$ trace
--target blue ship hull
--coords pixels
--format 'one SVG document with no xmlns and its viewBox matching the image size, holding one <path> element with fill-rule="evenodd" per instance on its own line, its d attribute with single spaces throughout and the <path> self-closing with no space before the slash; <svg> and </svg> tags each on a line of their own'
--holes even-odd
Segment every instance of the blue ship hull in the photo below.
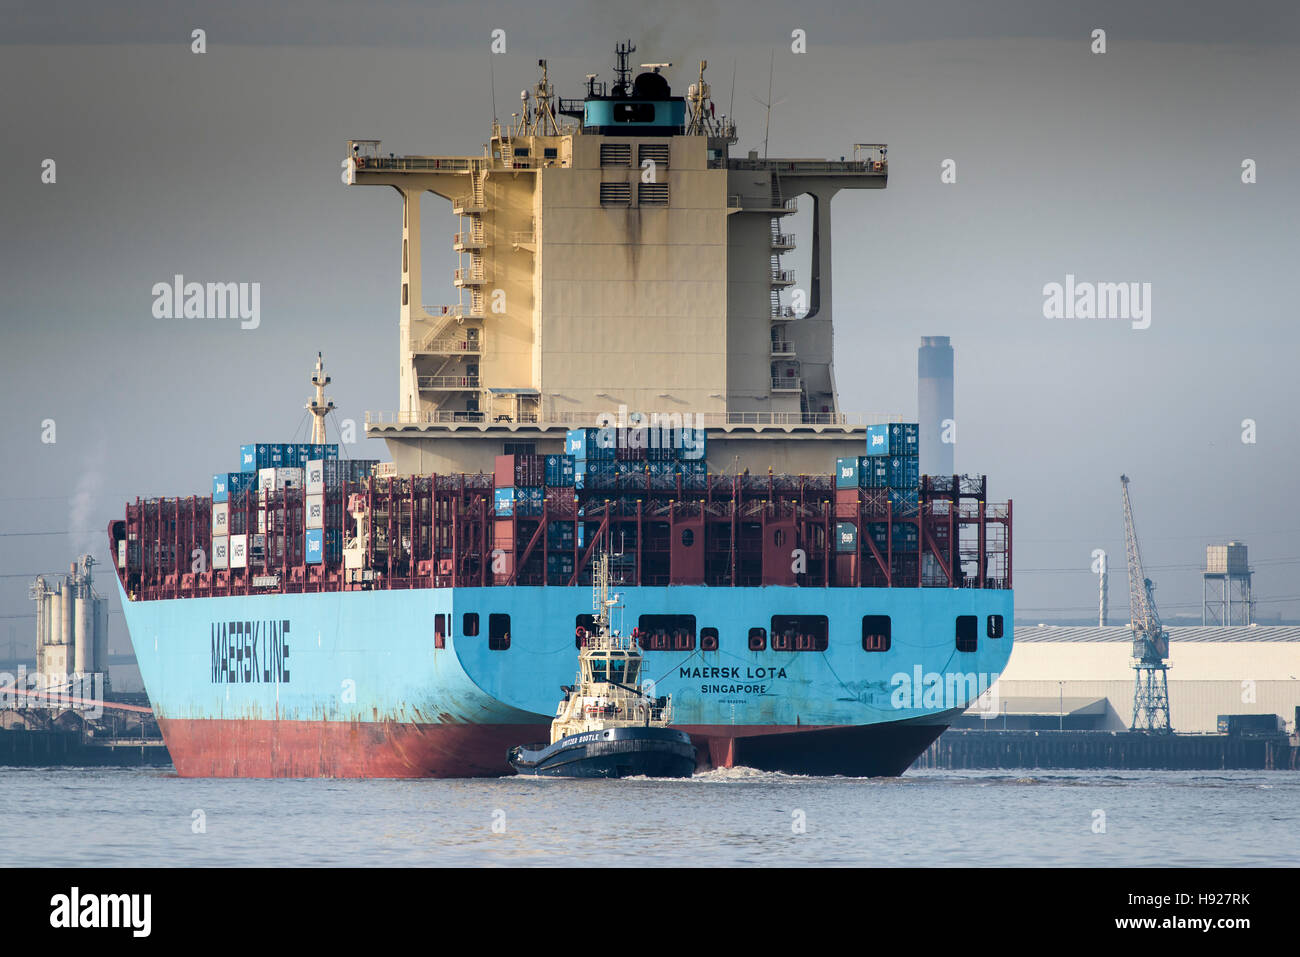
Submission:
<svg viewBox="0 0 1300 957">
<path fill-rule="evenodd" d="M 576 660 L 574 618 L 590 611 L 590 589 L 583 587 L 463 588 L 324 592 L 122 602 L 141 673 L 177 770 L 184 776 L 480 776 L 508 774 L 507 751 L 520 742 L 544 738 L 563 685 L 571 681 Z M 675 725 L 692 736 L 702 767 L 739 764 L 794 773 L 868 775 L 901 773 L 1004 669 L 1012 648 L 1013 593 L 1004 590 L 669 586 L 622 588 L 625 634 L 646 614 L 694 614 L 698 628 L 718 628 L 719 644 L 714 651 L 645 650 L 643 676 L 655 680 L 654 695 L 672 694 Z M 751 627 L 767 628 L 773 615 L 827 615 L 830 631 L 825 651 L 750 651 L 747 639 Z M 887 651 L 863 650 L 863 615 L 891 616 L 891 645 Z M 979 624 L 975 650 L 956 650 L 955 619 L 974 614 Z M 488 637 L 492 615 L 509 615 L 509 648 Z M 1001 616 L 1005 637 L 989 638 L 988 617 Z M 478 615 L 478 635 L 465 635 L 465 614 Z M 441 642 L 436 634 L 437 615 L 447 623 Z"/>
</svg>

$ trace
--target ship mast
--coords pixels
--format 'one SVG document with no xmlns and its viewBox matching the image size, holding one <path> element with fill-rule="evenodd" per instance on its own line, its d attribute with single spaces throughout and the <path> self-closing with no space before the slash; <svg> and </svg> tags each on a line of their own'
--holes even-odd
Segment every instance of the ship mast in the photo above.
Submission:
<svg viewBox="0 0 1300 957">
<path fill-rule="evenodd" d="M 326 444 L 326 433 L 325 416 L 335 408 L 333 402 L 326 399 L 324 392 L 325 387 L 333 380 L 325 374 L 322 354 L 319 351 L 314 374 L 311 381 L 316 391 L 315 396 L 304 407 L 314 416 L 311 444 Z"/>
<path fill-rule="evenodd" d="M 609 604 L 611 604 L 608 593 L 610 580 L 609 571 L 609 556 L 603 552 L 598 556 L 593 576 L 593 610 L 596 614 L 596 624 L 599 635 L 608 635 L 610 630 Z"/>
</svg>

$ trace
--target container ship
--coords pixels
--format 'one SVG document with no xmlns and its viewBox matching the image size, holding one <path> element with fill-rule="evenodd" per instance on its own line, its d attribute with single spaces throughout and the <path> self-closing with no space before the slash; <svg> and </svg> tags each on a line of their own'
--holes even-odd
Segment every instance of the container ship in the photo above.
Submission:
<svg viewBox="0 0 1300 957">
<path fill-rule="evenodd" d="M 510 747 L 543 736 L 590 621 L 593 564 L 605 554 L 653 694 L 673 696 L 675 725 L 691 736 L 701 767 L 745 766 L 797 774 L 898 775 L 993 681 L 1011 655 L 1013 609 L 1010 502 L 990 502 L 985 477 L 920 475 L 917 424 L 841 410 L 832 359 L 831 198 L 841 189 L 884 189 L 889 174 L 886 146 L 858 144 L 840 160 L 735 156 L 736 125 L 714 109 L 703 62 L 685 97 L 673 95 L 662 63 L 630 69 L 631 43 L 619 44 L 611 83 L 588 75 L 584 98 L 557 97 L 546 68 L 507 126 L 495 122 L 482 156 L 393 155 L 377 141 L 350 140 L 342 178 L 348 186 L 389 186 L 402 202 L 399 409 L 366 415 L 366 436 L 386 440 L 393 462 L 348 461 L 326 437 L 328 379 L 319 356 L 313 381 L 311 444 L 260 442 L 240 448 L 240 469 L 216 474 L 211 495 L 134 501 L 108 526 L 125 616 L 143 679 L 177 772 L 184 776 L 489 776 L 507 774 Z M 422 305 L 421 198 L 428 192 L 448 200 L 458 221 L 455 305 Z M 810 272 L 801 285 L 782 259 L 797 243 L 785 226 L 802 201 L 811 204 Z"/>
</svg>

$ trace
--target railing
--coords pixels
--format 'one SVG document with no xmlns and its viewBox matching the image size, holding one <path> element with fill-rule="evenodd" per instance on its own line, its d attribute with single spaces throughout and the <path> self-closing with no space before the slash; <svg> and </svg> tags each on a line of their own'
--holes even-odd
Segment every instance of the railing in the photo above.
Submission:
<svg viewBox="0 0 1300 957">
<path fill-rule="evenodd" d="M 793 284 L 795 281 L 795 270 L 773 270 L 771 276 L 771 282 L 774 284 Z"/>
<path fill-rule="evenodd" d="M 482 349 L 481 340 L 472 340 L 461 337 L 441 337 L 431 336 L 424 340 L 415 351 L 427 353 L 453 354 L 462 352 L 474 354 L 481 354 Z"/>
<path fill-rule="evenodd" d="M 784 339 L 773 339 L 772 344 L 771 353 L 774 355 L 780 354 L 793 353 L 794 349 L 791 341 Z"/>
<path fill-rule="evenodd" d="M 796 319 L 801 318 L 806 313 L 796 312 L 791 306 L 783 306 L 771 309 L 771 319 Z"/>
<path fill-rule="evenodd" d="M 527 245 L 531 245 L 535 243 L 535 235 L 534 231 L 511 232 L 510 236 L 511 243 L 516 246 Z"/>
<path fill-rule="evenodd" d="M 396 157 L 358 156 L 356 159 L 358 172 L 367 171 L 426 171 L 433 170 L 451 172 L 469 172 L 484 161 L 480 159 L 463 157 L 406 156 Z"/>
<path fill-rule="evenodd" d="M 485 204 L 483 200 L 470 195 L 456 197 L 453 201 L 453 214 L 458 215 L 462 214 L 467 211 L 480 211 L 485 209 Z"/>
<path fill-rule="evenodd" d="M 482 316 L 481 310 L 475 310 L 473 305 L 457 304 L 449 305 L 422 305 L 421 309 L 427 314 L 427 318 L 441 318 L 446 317 L 459 319 L 468 318 L 478 318 Z M 414 317 L 418 319 L 423 317 Z"/>
<path fill-rule="evenodd" d="M 454 283 L 460 283 L 474 282 L 476 283 L 485 282 L 485 277 L 484 270 L 472 268 L 459 268 L 455 270 Z"/>
<path fill-rule="evenodd" d="M 773 248 L 793 248 L 796 244 L 796 238 L 794 234 L 773 233 L 771 244 Z"/>
<path fill-rule="evenodd" d="M 418 389 L 479 389 L 479 376 L 434 375 L 432 376 L 418 376 Z"/>
<path fill-rule="evenodd" d="M 769 196 L 747 196 L 734 194 L 728 196 L 728 207 L 738 209 L 773 210 L 782 210 L 790 212 L 797 212 L 797 198 L 792 198 L 782 201 Z"/>
<path fill-rule="evenodd" d="M 802 390 L 801 378 L 796 376 L 791 376 L 787 377 L 775 377 L 771 379 L 771 390 L 784 392 L 789 391 L 797 392 Z"/>
<path fill-rule="evenodd" d="M 903 421 L 899 414 L 850 413 L 706 412 L 693 414 L 692 421 L 697 425 L 716 428 L 735 425 L 788 427 L 808 426 L 862 427 L 867 425 L 888 424 Z M 364 422 L 368 426 L 403 425 L 426 425 L 469 422 L 484 423 L 489 420 L 485 413 L 438 411 L 367 411 Z M 553 412 L 529 415 L 524 420 L 547 427 L 602 427 L 611 425 L 612 414 L 608 412 Z M 646 426 L 653 427 L 653 421 L 646 421 Z"/>
<path fill-rule="evenodd" d="M 845 173 L 849 174 L 874 172 L 876 163 L 881 162 L 878 156 L 873 154 L 868 160 L 821 161 L 771 159 L 767 160 L 733 159 L 728 160 L 728 168 L 734 170 L 759 170 L 793 174 Z"/>
<path fill-rule="evenodd" d="M 456 232 L 453 238 L 453 246 L 479 247 L 485 245 L 485 239 L 483 235 L 476 235 L 471 232 Z"/>
</svg>

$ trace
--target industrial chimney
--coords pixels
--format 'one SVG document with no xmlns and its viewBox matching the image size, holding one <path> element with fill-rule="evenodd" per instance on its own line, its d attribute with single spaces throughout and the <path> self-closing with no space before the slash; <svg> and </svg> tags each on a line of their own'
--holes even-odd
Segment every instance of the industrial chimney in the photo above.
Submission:
<svg viewBox="0 0 1300 957">
<path fill-rule="evenodd" d="M 923 336 L 918 354 L 918 415 L 920 430 L 920 469 L 923 474 L 936 475 L 951 475 L 955 472 L 953 451 L 956 435 L 953 392 L 954 353 L 948 336 Z"/>
</svg>

